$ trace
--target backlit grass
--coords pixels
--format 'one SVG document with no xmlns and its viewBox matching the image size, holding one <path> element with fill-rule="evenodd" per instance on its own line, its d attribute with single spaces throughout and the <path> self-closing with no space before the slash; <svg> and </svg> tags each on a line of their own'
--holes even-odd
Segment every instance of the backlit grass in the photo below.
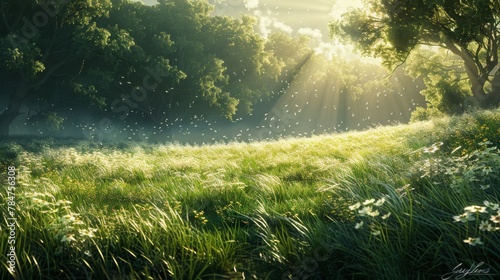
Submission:
<svg viewBox="0 0 500 280">
<path fill-rule="evenodd" d="M 46 140 L 1 142 L 2 182 L 6 182 L 7 166 L 15 166 L 18 180 L 15 199 L 17 206 L 16 253 L 18 259 L 15 276 L 19 279 L 250 279 L 370 279 L 421 279 L 440 278 L 461 263 L 466 268 L 483 261 L 482 269 L 490 268 L 490 273 L 499 275 L 500 259 L 499 217 L 500 153 L 500 114 L 497 110 L 421 123 L 378 128 L 367 131 L 265 142 L 220 144 L 201 146 L 165 145 L 139 143 L 103 144 Z M 7 242 L 2 242 L 0 260 L 3 267 L 0 278 L 7 279 Z M 7 218 L 7 193 L 3 190 L 1 208 L 5 222 Z M 2 229 L 2 240 L 7 240 L 9 232 Z"/>
</svg>

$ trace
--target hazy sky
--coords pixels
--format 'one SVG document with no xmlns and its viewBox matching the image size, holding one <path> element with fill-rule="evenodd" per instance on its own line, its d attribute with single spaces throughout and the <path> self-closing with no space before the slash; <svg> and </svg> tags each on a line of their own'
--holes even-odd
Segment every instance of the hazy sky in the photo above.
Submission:
<svg viewBox="0 0 500 280">
<path fill-rule="evenodd" d="M 317 32 L 316 36 L 328 36 L 328 23 L 335 16 L 339 15 L 346 10 L 347 4 L 357 2 L 353 1 L 337 0 L 338 1 L 327 0 L 310 0 L 306 1 L 302 0 L 293 1 L 287 0 L 226 0 L 221 3 L 216 5 L 216 13 L 235 15 L 242 13 L 248 13 L 252 14 L 261 20 L 259 26 L 259 31 L 265 35 L 271 29 L 280 29 L 286 32 L 290 32 L 294 33 L 301 32 L 307 32 L 306 29 L 310 29 L 312 35 Z M 209 2 L 216 3 L 218 0 L 210 0 Z"/>
<path fill-rule="evenodd" d="M 312 39 L 316 51 L 324 53 L 328 56 L 331 55 L 338 55 L 345 56 L 352 55 L 345 47 L 333 43 L 329 37 L 328 24 L 333 18 L 338 17 L 343 13 L 351 6 L 361 7 L 361 0 L 351 0 L 347 1 L 343 0 L 209 0 L 207 1 L 215 5 L 215 14 L 228 15 L 238 17 L 244 14 L 250 14 L 254 16 L 258 19 L 256 30 L 264 36 L 266 36 L 273 31 L 282 31 L 294 35 L 300 34 L 309 35 Z M 151 4 L 156 2 L 156 0 L 142 0 L 147 4 Z"/>
</svg>

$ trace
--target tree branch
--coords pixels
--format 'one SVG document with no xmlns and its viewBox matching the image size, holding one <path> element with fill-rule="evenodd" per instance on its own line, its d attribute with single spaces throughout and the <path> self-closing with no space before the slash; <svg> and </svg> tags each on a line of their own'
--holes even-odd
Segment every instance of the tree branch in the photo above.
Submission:
<svg viewBox="0 0 500 280">
<path fill-rule="evenodd" d="M 44 62 L 47 60 L 48 56 L 53 54 L 55 53 L 51 53 L 51 51 L 55 43 L 57 32 L 57 23 L 55 23 L 54 29 L 54 33 L 53 35 L 49 46 L 42 57 L 41 61 Z M 65 48 L 64 46 L 63 51 Z"/>
</svg>

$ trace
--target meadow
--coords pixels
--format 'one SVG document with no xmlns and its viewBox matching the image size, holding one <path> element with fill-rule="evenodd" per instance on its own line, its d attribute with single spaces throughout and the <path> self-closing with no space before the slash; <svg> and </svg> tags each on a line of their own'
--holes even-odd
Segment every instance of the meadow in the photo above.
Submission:
<svg viewBox="0 0 500 280">
<path fill-rule="evenodd" d="M 481 276 L 483 280 L 500 276 L 500 141 L 500 109 L 410 124 L 380 127 L 365 131 L 247 143 L 226 143 L 198 146 L 176 144 L 104 143 L 50 139 L 6 141 L 0 142 L 2 191 L 0 209 L 3 216 L 0 248 L 1 280 L 14 276 L 18 279 L 457 279 L 461 276 Z M 10 201 L 15 201 L 15 251 L 17 258 L 14 274 L 9 273 L 9 230 L 4 228 L 8 222 Z M 8 170 L 15 170 L 15 189 L 8 195 Z"/>
</svg>

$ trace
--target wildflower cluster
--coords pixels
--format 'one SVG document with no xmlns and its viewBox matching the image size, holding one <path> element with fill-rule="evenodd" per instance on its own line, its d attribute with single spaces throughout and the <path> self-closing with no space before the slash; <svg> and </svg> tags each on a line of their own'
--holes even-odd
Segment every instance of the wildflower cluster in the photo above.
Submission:
<svg viewBox="0 0 500 280">
<path fill-rule="evenodd" d="M 204 211 L 199 211 L 199 212 L 195 210 L 193 211 L 194 215 L 194 218 L 198 221 L 203 225 L 206 225 L 204 224 L 208 223 L 208 221 L 204 215 Z"/>
<path fill-rule="evenodd" d="M 349 206 L 349 210 L 354 211 L 358 217 L 364 219 L 355 225 L 355 229 L 362 229 L 365 225 L 365 221 L 367 221 L 368 226 L 371 230 L 371 234 L 376 236 L 381 234 L 380 228 L 376 225 L 380 225 L 380 220 L 376 220 L 378 219 L 385 220 L 389 218 L 391 214 L 389 212 L 383 215 L 382 215 L 380 211 L 380 207 L 387 201 L 383 197 L 378 200 L 372 199 L 366 200 L 361 203 L 359 202 L 353 205 Z"/>
<path fill-rule="evenodd" d="M 485 142 L 492 140 L 496 142 L 500 131 L 500 129 L 495 129 L 497 120 L 489 120 L 492 122 L 488 124 L 485 123 L 481 125 L 475 122 L 471 122 L 464 130 L 459 129 L 455 131 L 455 134 L 451 140 L 456 143 L 464 146 L 464 154 L 477 148 L 477 143 Z"/>
<path fill-rule="evenodd" d="M 235 222 L 236 221 L 235 217 L 235 213 L 242 207 L 242 204 L 238 201 L 235 202 L 231 201 L 225 206 L 218 206 L 215 211 L 223 220 L 231 222 Z"/>
<path fill-rule="evenodd" d="M 433 146 L 427 147 L 422 150 L 424 154 L 430 155 L 431 156 L 427 158 L 421 163 L 419 163 L 420 167 L 420 171 L 424 174 L 420 177 L 428 177 L 433 178 L 438 174 L 440 173 L 443 162 L 445 159 L 441 157 L 437 157 L 433 155 L 440 151 L 441 147 L 443 144 L 443 142 L 438 142 L 431 145 Z"/>
<path fill-rule="evenodd" d="M 463 187 L 478 187 L 483 190 L 487 189 L 496 184 L 500 183 L 500 177 L 497 175 L 500 174 L 500 151 L 487 140 L 478 144 L 480 148 L 469 153 L 463 151 L 461 155 L 449 157 L 444 156 L 440 157 L 432 157 L 424 161 L 420 168 L 424 173 L 421 177 L 429 177 L 434 180 L 451 187 L 452 189 L 457 190 Z M 424 153 L 433 154 L 442 146 L 442 141 L 429 147 L 424 149 Z M 458 147 L 451 152 L 452 155 L 462 147 Z"/>
<path fill-rule="evenodd" d="M 26 197 L 30 199 L 30 207 L 52 220 L 48 226 L 48 227 L 54 238 L 59 241 L 64 245 L 71 245 L 75 243 L 83 243 L 88 239 L 93 237 L 97 229 L 93 228 L 84 228 L 85 223 L 79 218 L 80 214 L 71 211 L 71 206 L 72 202 L 67 200 L 59 200 L 55 201 L 54 197 L 50 194 L 46 193 L 39 193 L 36 192 L 32 193 L 25 193 Z M 60 248 L 58 252 L 62 251 Z"/>
<path fill-rule="evenodd" d="M 483 232 L 492 232 L 500 230 L 500 207 L 498 203 L 492 203 L 488 201 L 484 201 L 482 205 L 474 205 L 468 206 L 464 208 L 465 212 L 463 214 L 455 216 L 453 218 L 455 222 L 459 222 L 466 223 L 470 222 L 475 221 L 476 226 L 479 225 L 478 229 Z M 483 244 L 480 237 L 474 238 L 470 237 L 463 242 L 472 246 L 479 245 Z"/>
<path fill-rule="evenodd" d="M 424 148 L 423 151 L 425 153 L 429 154 L 433 154 L 440 150 L 440 149 L 443 144 L 443 142 L 436 142 L 438 143 L 434 143 L 432 146 Z"/>
</svg>

